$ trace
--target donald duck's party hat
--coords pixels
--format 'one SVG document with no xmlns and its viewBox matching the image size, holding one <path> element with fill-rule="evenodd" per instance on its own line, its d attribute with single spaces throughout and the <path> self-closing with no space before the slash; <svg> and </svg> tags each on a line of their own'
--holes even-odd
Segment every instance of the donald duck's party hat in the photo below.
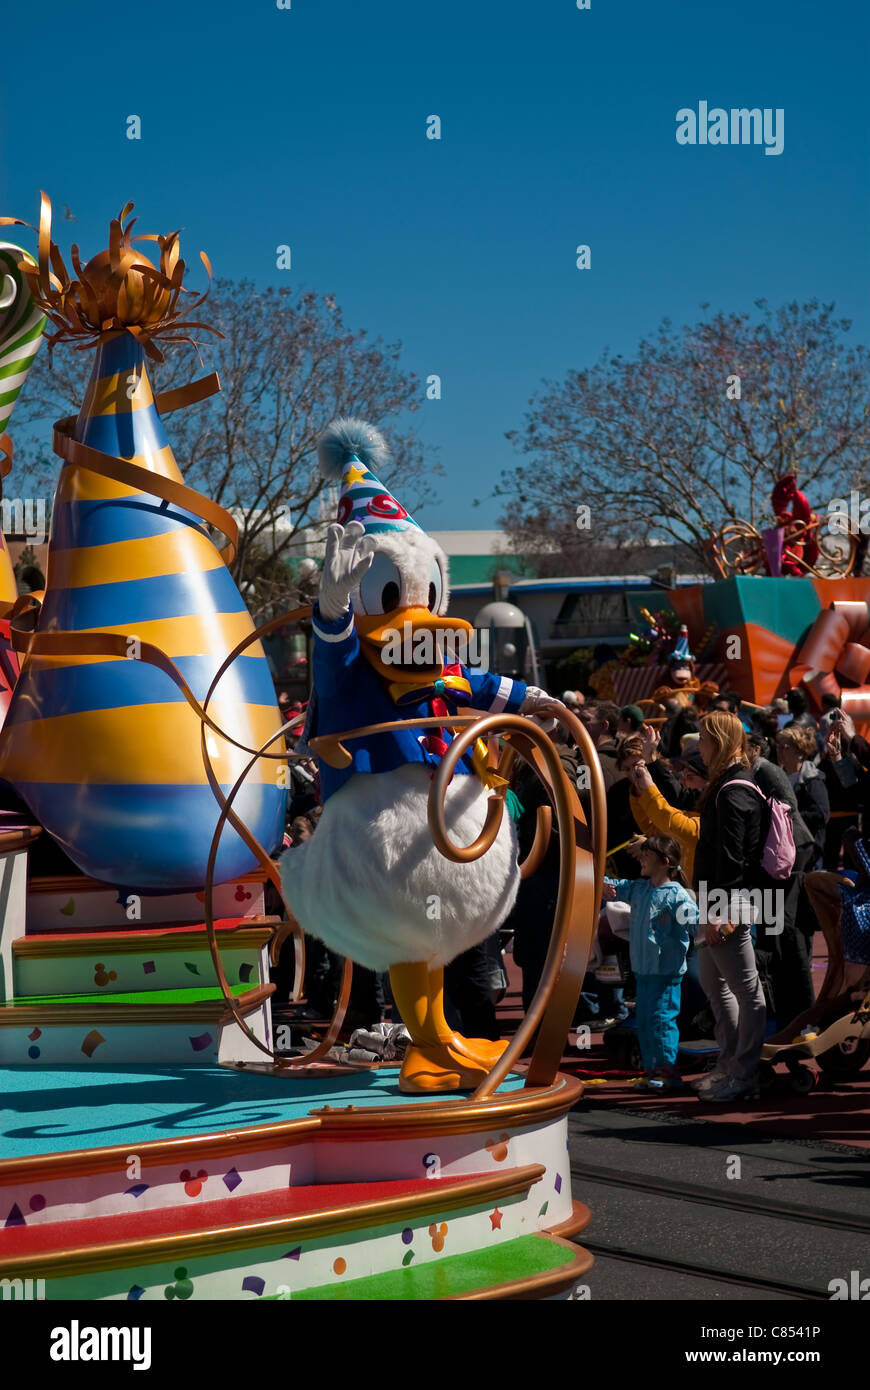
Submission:
<svg viewBox="0 0 870 1390">
<path fill-rule="evenodd" d="M 368 534 L 422 530 L 418 524 L 378 479 L 371 467 L 382 467 L 387 463 L 389 451 L 381 435 L 366 421 L 353 417 L 335 419 L 320 436 L 318 454 L 321 474 L 328 479 L 341 482 L 341 493 L 336 519 L 342 526 L 354 520 L 360 522 Z"/>
</svg>

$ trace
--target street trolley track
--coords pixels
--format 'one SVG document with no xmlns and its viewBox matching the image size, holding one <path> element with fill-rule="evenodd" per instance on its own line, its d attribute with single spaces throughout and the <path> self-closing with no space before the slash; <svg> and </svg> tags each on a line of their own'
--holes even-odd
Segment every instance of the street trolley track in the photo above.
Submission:
<svg viewBox="0 0 870 1390">
<path fill-rule="evenodd" d="M 806 1301 L 829 1301 L 830 1295 L 819 1291 L 775 1281 L 731 1274 L 699 1265 L 635 1253 L 622 1248 L 604 1245 L 591 1241 L 584 1234 L 583 1247 L 595 1256 L 678 1275 Z"/>
<path fill-rule="evenodd" d="M 832 1229 L 870 1234 L 870 1219 L 825 1208 L 813 1208 L 792 1204 L 742 1197 L 730 1191 L 688 1183 L 675 1184 L 649 1175 L 616 1172 L 611 1169 L 588 1164 L 578 1165 L 572 1164 L 571 1173 L 581 1184 L 586 1182 L 629 1189 L 674 1200 L 739 1211 L 748 1214 L 789 1221 L 799 1224 L 816 1224 Z M 588 1249 L 592 1248 L 588 1242 L 584 1242 Z"/>
</svg>

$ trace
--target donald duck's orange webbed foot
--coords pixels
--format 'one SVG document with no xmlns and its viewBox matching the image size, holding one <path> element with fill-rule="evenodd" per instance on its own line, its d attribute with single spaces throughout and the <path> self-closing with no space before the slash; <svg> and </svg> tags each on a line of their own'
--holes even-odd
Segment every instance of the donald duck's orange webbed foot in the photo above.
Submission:
<svg viewBox="0 0 870 1390">
<path fill-rule="evenodd" d="M 410 1044 L 406 1051 L 399 1079 L 399 1090 L 405 1094 L 440 1093 L 473 1089 L 483 1080 L 490 1070 L 490 1063 L 476 1062 L 447 1042 L 428 1045 Z"/>
<path fill-rule="evenodd" d="M 483 1065 L 489 1070 L 493 1067 L 508 1046 L 508 1040 L 470 1039 L 465 1038 L 460 1035 L 454 1035 L 453 1040 L 454 1049 L 478 1064 Z"/>
<path fill-rule="evenodd" d="M 452 1031 L 446 1022 L 443 1011 L 443 969 L 430 970 L 425 962 L 412 962 L 391 967 L 390 976 L 394 997 L 411 1037 L 400 1073 L 399 1086 L 403 1093 L 439 1093 L 476 1088 L 488 1074 L 507 1046 L 505 1040 L 468 1039 Z"/>
</svg>

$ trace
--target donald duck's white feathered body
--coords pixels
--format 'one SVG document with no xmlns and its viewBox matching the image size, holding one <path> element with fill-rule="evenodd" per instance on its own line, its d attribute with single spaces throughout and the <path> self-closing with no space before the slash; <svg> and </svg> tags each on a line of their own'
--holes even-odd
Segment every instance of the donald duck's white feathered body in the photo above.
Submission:
<svg viewBox="0 0 870 1390">
<path fill-rule="evenodd" d="M 450 740 L 449 715 L 464 711 L 546 713 L 549 697 L 520 681 L 444 662 L 438 634 L 471 632 L 467 624 L 445 617 L 449 597 L 447 560 L 441 548 L 420 529 L 374 474 L 386 457 L 386 446 L 372 426 L 352 419 L 334 421 L 320 441 L 319 456 L 323 475 L 342 481 L 337 524 L 330 526 L 318 600 L 314 610 L 313 699 L 305 736 L 310 739 L 389 721 L 443 714 L 446 727 L 433 732 L 401 729 L 348 742 L 352 765 L 342 771 L 320 761 L 324 809 L 315 836 L 283 857 L 282 875 L 285 897 L 298 923 L 334 950 L 374 970 L 390 969 L 393 993 L 412 1038 L 400 1079 L 404 1090 L 446 1090 L 475 1085 L 505 1045 L 459 1037 L 444 1023 L 441 999 L 443 965 L 496 930 L 513 906 L 519 883 L 515 830 L 506 814 L 491 850 L 470 864 L 447 861 L 434 846 L 426 817 L 432 773 Z M 460 762 L 446 794 L 446 822 L 453 842 L 470 844 L 482 830 L 488 797 L 485 770 L 468 754 Z"/>
</svg>

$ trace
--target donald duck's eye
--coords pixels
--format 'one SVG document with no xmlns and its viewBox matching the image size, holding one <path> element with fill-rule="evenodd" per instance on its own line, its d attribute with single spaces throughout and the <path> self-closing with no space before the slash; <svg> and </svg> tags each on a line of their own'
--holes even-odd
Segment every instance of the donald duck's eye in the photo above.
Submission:
<svg viewBox="0 0 870 1390">
<path fill-rule="evenodd" d="M 440 566 L 436 559 L 432 565 L 428 595 L 428 607 L 431 612 L 435 613 L 439 611 L 443 592 L 443 581 Z"/>
<path fill-rule="evenodd" d="M 401 575 L 393 560 L 383 551 L 375 551 L 372 565 L 361 580 L 359 594 L 361 609 L 366 614 L 371 615 L 391 612 L 399 605 L 401 594 Z"/>
</svg>

